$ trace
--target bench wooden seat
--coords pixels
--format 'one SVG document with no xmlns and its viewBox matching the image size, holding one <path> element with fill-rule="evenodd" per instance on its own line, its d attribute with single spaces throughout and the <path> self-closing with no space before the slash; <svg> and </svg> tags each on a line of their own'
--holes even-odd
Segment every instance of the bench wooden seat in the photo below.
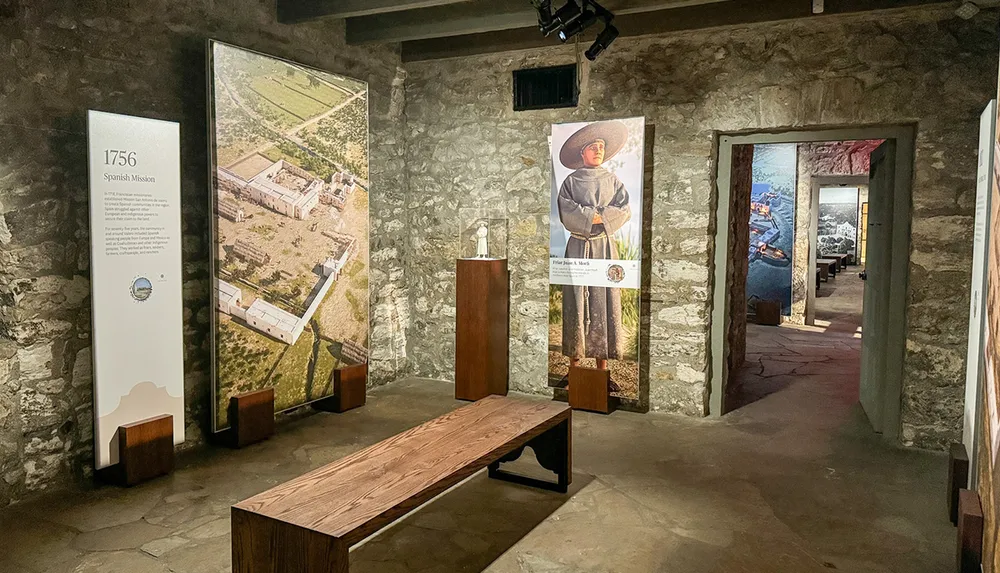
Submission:
<svg viewBox="0 0 1000 573">
<path fill-rule="evenodd" d="M 564 403 L 521 400 L 502 396 L 491 396 L 407 431 L 236 504 L 232 509 L 233 573 L 347 573 L 350 547 L 483 468 L 489 468 L 489 476 L 565 492 L 571 481 L 571 409 Z M 516 460 L 527 446 L 532 447 L 541 465 L 558 474 L 554 484 L 501 471 L 500 463 Z"/>
</svg>

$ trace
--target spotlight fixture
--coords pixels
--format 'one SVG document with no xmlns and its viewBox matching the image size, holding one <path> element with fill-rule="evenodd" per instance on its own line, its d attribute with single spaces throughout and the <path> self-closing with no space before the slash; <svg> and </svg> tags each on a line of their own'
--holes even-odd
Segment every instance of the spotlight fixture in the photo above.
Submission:
<svg viewBox="0 0 1000 573">
<path fill-rule="evenodd" d="M 558 31 L 558 37 L 563 43 L 581 34 L 599 19 L 604 22 L 604 29 L 599 33 L 595 42 L 586 52 L 586 57 L 593 61 L 611 45 L 619 35 L 619 31 L 612 23 L 614 15 L 595 0 L 569 0 L 560 8 L 552 13 L 552 0 L 530 0 L 538 13 L 538 22 L 539 28 L 543 35 L 547 37 L 553 33 Z"/>
<path fill-rule="evenodd" d="M 543 24 L 541 19 L 543 19 L 541 9 L 539 23 L 541 32 L 546 37 L 564 27 L 569 23 L 580 17 L 582 10 L 575 0 L 569 0 L 566 5 L 559 9 L 549 18 L 547 23 Z"/>
<path fill-rule="evenodd" d="M 573 37 L 579 34 L 597 21 L 597 14 L 592 10 L 584 9 L 577 17 L 567 23 L 558 34 L 559 39 L 564 43 Z"/>
<path fill-rule="evenodd" d="M 608 23 L 592 45 L 585 54 L 588 60 L 595 61 L 600 54 L 604 52 L 619 35 L 618 29 L 610 23 Z"/>
<path fill-rule="evenodd" d="M 538 13 L 538 24 L 540 29 L 544 30 L 552 21 L 553 16 L 551 10 L 551 0 L 533 0 L 532 3 Z"/>
</svg>

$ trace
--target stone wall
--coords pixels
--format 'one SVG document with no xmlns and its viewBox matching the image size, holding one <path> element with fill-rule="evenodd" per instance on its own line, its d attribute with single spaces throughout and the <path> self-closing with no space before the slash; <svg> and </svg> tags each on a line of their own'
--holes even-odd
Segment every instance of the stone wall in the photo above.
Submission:
<svg viewBox="0 0 1000 573">
<path fill-rule="evenodd" d="M 731 189 L 729 223 L 729 263 L 727 277 L 727 290 L 729 294 L 729 307 L 727 331 L 726 362 L 730 378 L 726 386 L 728 392 L 736 391 L 736 387 L 734 374 L 744 365 L 746 358 L 747 334 L 747 311 L 746 288 L 749 268 L 748 253 L 750 242 L 749 222 L 751 213 L 750 209 L 753 181 L 753 167 L 754 145 L 737 145 L 732 148 L 732 166 L 730 182 Z"/>
<path fill-rule="evenodd" d="M 785 321 L 798 324 L 805 324 L 808 313 L 808 275 L 815 272 L 809 253 L 813 212 L 812 182 L 814 177 L 847 176 L 867 176 L 870 169 L 870 153 L 880 145 L 883 140 L 866 141 L 842 141 L 798 144 L 797 149 L 796 230 L 793 259 L 792 313 Z"/>
<path fill-rule="evenodd" d="M 85 119 L 89 108 L 181 122 L 184 259 L 185 381 L 189 445 L 200 443 L 210 425 L 209 336 L 210 292 L 208 218 L 210 214 L 206 126 L 206 39 L 214 38 L 369 81 L 371 98 L 372 232 L 372 381 L 379 384 L 409 372 L 405 338 L 410 305 L 401 254 L 405 182 L 402 135 L 404 73 L 400 69 L 398 48 L 345 47 L 343 22 L 288 26 L 275 23 L 273 2 L 234 0 L 158 0 L 73 3 L 54 0 L 16 0 L 0 3 L 0 120 L 0 505 L 92 473 L 92 387 L 90 334 L 88 206 Z"/>
<path fill-rule="evenodd" d="M 550 175 L 547 138 L 550 123 L 644 115 L 654 128 L 652 185 L 651 252 L 649 397 L 651 409 L 703 416 L 708 402 L 708 340 L 714 228 L 716 133 L 721 132 L 910 123 L 918 124 L 913 195 L 912 270 L 907 298 L 907 337 L 904 369 L 903 436 L 907 444 L 938 448 L 958 439 L 961 427 L 964 355 L 979 113 L 996 90 L 997 49 L 995 12 L 986 12 L 968 22 L 957 18 L 949 6 L 680 33 L 660 37 L 622 38 L 594 64 L 583 62 L 581 103 L 576 109 L 512 112 L 512 70 L 575 62 L 572 45 L 407 65 L 407 126 L 410 244 L 409 270 L 414 313 L 407 338 L 417 374 L 450 379 L 453 371 L 455 216 L 458 208 L 484 204 L 505 205 L 510 218 L 509 258 L 512 272 L 511 387 L 546 394 L 546 255 Z"/>
</svg>

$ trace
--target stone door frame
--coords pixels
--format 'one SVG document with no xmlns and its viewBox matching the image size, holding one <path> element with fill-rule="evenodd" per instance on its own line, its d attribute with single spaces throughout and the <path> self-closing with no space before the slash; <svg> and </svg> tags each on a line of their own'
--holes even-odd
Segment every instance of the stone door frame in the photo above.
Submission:
<svg viewBox="0 0 1000 573">
<path fill-rule="evenodd" d="M 804 143 L 857 140 L 892 139 L 897 140 L 896 177 L 893 195 L 894 226 L 892 240 L 891 282 L 892 286 L 891 303 L 888 312 L 890 323 L 888 336 L 884 342 L 884 349 L 888 358 L 887 379 L 886 427 L 897 430 L 883 434 L 886 439 L 898 442 L 901 429 L 901 400 L 906 328 L 905 314 L 909 275 L 912 188 L 917 127 L 913 124 L 823 128 L 813 127 L 775 131 L 752 131 L 733 133 L 715 132 L 715 174 L 714 267 L 710 332 L 710 386 L 709 409 L 711 417 L 724 415 L 724 397 L 729 375 L 725 359 L 729 302 L 727 283 L 731 186 L 732 150 L 734 145 L 784 143 Z M 810 261 L 814 256 L 814 245 L 810 244 Z"/>
</svg>

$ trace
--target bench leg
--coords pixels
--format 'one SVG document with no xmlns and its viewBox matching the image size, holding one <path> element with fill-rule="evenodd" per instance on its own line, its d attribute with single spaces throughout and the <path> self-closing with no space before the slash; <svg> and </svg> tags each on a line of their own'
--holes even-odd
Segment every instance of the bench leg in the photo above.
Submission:
<svg viewBox="0 0 1000 573">
<path fill-rule="evenodd" d="M 541 488 L 565 494 L 572 480 L 572 425 L 570 417 L 533 439 L 524 446 L 511 452 L 497 461 L 489 465 L 488 474 L 490 478 Z M 554 483 L 512 473 L 500 469 L 501 464 L 519 459 L 525 447 L 531 447 L 540 465 L 557 474 L 557 482 Z"/>
<path fill-rule="evenodd" d="M 233 507 L 232 512 L 232 573 L 348 573 L 348 561 L 349 547 L 341 540 Z"/>
</svg>

